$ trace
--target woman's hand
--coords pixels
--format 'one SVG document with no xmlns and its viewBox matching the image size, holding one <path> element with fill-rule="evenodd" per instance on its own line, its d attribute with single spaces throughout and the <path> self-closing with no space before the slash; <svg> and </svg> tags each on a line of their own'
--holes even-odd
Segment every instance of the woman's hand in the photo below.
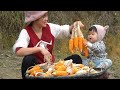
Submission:
<svg viewBox="0 0 120 90">
<path fill-rule="evenodd" d="M 78 22 L 78 23 L 82 29 L 84 26 L 84 25 L 81 21 L 75 21 Z"/>
<path fill-rule="evenodd" d="M 40 47 L 40 49 L 41 53 L 45 56 L 44 57 L 45 62 L 52 63 L 52 55 L 51 54 L 47 49 L 43 48 Z"/>
<path fill-rule="evenodd" d="M 75 21 L 71 26 L 70 24 L 69 31 L 70 29 L 70 34 L 71 34 L 74 27 L 75 27 L 78 23 L 80 27 L 83 28 L 84 26 L 84 24 L 80 21 Z"/>
</svg>

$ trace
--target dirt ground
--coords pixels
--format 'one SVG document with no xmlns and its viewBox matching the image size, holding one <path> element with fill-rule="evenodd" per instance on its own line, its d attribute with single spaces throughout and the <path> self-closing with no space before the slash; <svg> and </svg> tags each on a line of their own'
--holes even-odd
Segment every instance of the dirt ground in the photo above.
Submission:
<svg viewBox="0 0 120 90">
<path fill-rule="evenodd" d="M 21 69 L 22 57 L 19 57 L 15 56 L 13 52 L 11 51 L 13 50 L 3 50 L 1 51 L 0 52 L 0 79 L 21 79 Z"/>
<path fill-rule="evenodd" d="M 15 54 L 11 51 L 13 50 L 1 50 L 0 53 L 0 79 L 22 79 L 21 76 L 21 69 L 22 57 L 19 57 L 15 56 Z M 113 70 L 115 69 L 113 68 L 107 71 L 110 72 L 110 76 L 109 79 L 119 79 L 120 77 L 120 75 L 115 73 L 119 71 L 115 71 L 120 69 Z"/>
</svg>

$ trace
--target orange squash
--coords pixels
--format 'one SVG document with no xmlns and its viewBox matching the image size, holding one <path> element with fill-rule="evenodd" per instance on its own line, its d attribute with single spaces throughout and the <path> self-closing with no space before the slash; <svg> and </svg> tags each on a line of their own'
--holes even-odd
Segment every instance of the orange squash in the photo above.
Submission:
<svg viewBox="0 0 120 90">
<path fill-rule="evenodd" d="M 74 52 L 73 48 L 74 49 L 73 43 L 73 39 L 70 39 L 69 42 L 69 49 L 71 53 L 75 53 Z"/>
<path fill-rule="evenodd" d="M 65 71 L 66 69 L 65 65 L 60 65 L 62 66 L 57 66 L 53 67 L 56 69 L 54 70 L 61 71 Z"/>
<path fill-rule="evenodd" d="M 71 53 L 74 53 L 74 39 L 73 41 L 74 35 L 74 30 L 72 30 L 71 40 L 70 38 L 69 43 L 69 49 Z"/>
<path fill-rule="evenodd" d="M 29 74 L 38 69 L 40 69 L 40 66 L 38 65 L 36 65 L 34 66 L 26 72 L 28 73 Z"/>
<path fill-rule="evenodd" d="M 78 46 L 81 53 L 83 49 L 83 43 L 82 45 L 83 41 L 83 38 L 79 36 L 78 39 Z"/>
<path fill-rule="evenodd" d="M 68 76 L 68 73 L 65 71 L 57 71 L 57 70 L 51 74 L 55 75 L 53 76 Z"/>
<path fill-rule="evenodd" d="M 78 48 L 78 41 L 77 30 L 76 29 L 74 35 L 75 35 L 73 39 L 74 47 L 76 51 Z"/>
<path fill-rule="evenodd" d="M 85 41 L 86 43 L 86 39 L 83 39 L 83 54 L 84 52 L 86 59 L 88 56 L 88 49 L 84 44 Z"/>
<path fill-rule="evenodd" d="M 74 75 L 79 69 L 75 67 L 72 67 L 73 73 Z"/>
<path fill-rule="evenodd" d="M 80 68 L 83 68 L 85 66 L 82 64 L 80 64 Z"/>
<path fill-rule="evenodd" d="M 59 66 L 64 65 L 64 60 L 59 60 L 56 64 L 55 62 L 55 66 Z"/>
</svg>

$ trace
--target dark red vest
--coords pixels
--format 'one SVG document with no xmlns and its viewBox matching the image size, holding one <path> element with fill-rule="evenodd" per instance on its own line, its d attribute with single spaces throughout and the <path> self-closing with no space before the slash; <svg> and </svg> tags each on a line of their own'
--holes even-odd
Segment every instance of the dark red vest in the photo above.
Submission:
<svg viewBox="0 0 120 90">
<path fill-rule="evenodd" d="M 33 30 L 30 26 L 25 27 L 25 29 L 26 29 L 28 34 L 30 38 L 30 41 L 28 47 L 32 47 L 36 46 L 37 43 L 41 40 L 45 41 L 46 42 L 50 43 L 51 39 L 52 41 L 52 45 L 49 45 L 47 44 L 48 51 L 52 54 L 53 47 L 54 43 L 54 37 L 51 33 L 49 25 L 48 26 L 48 23 L 46 27 L 42 29 L 42 34 L 41 39 L 39 39 Z M 34 55 L 37 59 L 39 63 L 44 63 L 44 56 L 39 52 L 37 53 L 34 54 Z M 54 62 L 55 59 L 53 55 L 52 56 L 52 61 Z"/>
</svg>

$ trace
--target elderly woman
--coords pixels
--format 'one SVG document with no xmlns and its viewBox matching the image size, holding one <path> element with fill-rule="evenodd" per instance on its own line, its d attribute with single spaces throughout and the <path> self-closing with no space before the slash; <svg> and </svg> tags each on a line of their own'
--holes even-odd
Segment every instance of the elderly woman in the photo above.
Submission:
<svg viewBox="0 0 120 90">
<path fill-rule="evenodd" d="M 22 63 L 21 70 L 22 74 L 22 78 L 25 79 L 25 73 L 27 69 L 31 66 L 36 65 L 34 64 L 39 64 L 47 62 L 54 63 L 55 59 L 54 55 L 52 53 L 54 42 L 56 38 L 59 38 L 66 37 L 70 36 L 70 32 L 72 31 L 73 25 L 69 26 L 70 25 L 61 25 L 61 26 L 56 24 L 50 23 L 48 23 L 48 11 L 25 11 L 25 20 L 26 26 L 21 31 L 18 38 L 13 47 L 13 50 L 17 56 L 24 56 Z M 73 59 L 73 62 L 78 63 L 82 63 L 80 56 L 75 54 L 75 55 L 70 56 L 66 58 L 65 59 L 65 60 L 69 59 Z"/>
</svg>

